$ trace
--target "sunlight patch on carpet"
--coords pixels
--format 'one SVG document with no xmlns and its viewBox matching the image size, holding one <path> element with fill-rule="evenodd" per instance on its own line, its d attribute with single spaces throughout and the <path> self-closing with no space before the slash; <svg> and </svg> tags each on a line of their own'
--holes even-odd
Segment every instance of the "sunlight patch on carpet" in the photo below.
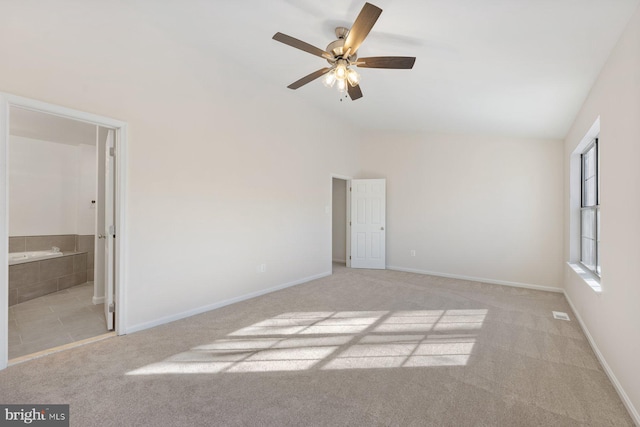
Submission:
<svg viewBox="0 0 640 427">
<path fill-rule="evenodd" d="M 285 371 L 398 368 L 412 367 L 464 366 L 469 362 L 476 340 L 474 332 L 481 328 L 488 310 L 475 310 L 446 310 L 382 311 L 306 312 L 285 313 L 232 332 L 223 339 L 197 346 L 159 362 L 130 371 L 127 375 L 239 373 Z"/>
</svg>

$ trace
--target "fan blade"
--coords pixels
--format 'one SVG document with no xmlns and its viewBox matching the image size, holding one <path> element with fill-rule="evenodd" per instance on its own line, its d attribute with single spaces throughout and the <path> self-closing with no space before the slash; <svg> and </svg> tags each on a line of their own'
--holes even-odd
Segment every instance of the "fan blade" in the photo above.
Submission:
<svg viewBox="0 0 640 427">
<path fill-rule="evenodd" d="M 385 57 L 378 57 L 358 58 L 356 65 L 363 68 L 375 68 L 398 69 L 411 69 L 415 63 L 416 57 L 405 57 L 387 56 Z"/>
<path fill-rule="evenodd" d="M 290 46 L 304 51 L 312 54 L 326 59 L 333 60 L 333 56 L 327 52 L 318 48 L 307 43 L 282 33 L 278 32 L 273 36 L 273 39 L 280 42 Z"/>
<path fill-rule="evenodd" d="M 332 69 L 328 67 L 316 71 L 302 78 L 291 84 L 287 87 L 294 90 L 320 77 Z"/>
<path fill-rule="evenodd" d="M 352 86 L 349 84 L 347 84 L 348 88 L 347 88 L 350 98 L 354 101 L 362 97 L 363 95 L 359 84 L 356 86 Z"/>
<path fill-rule="evenodd" d="M 354 54 L 358 49 L 371 30 L 383 10 L 369 3 L 365 3 L 361 11 L 350 30 L 345 41 L 343 50 L 346 51 L 350 49 L 351 54 Z"/>
</svg>

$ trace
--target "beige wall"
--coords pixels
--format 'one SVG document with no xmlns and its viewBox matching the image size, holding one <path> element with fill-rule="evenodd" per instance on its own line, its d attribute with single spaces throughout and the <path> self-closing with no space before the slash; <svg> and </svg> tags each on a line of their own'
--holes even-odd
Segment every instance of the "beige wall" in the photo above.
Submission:
<svg viewBox="0 0 640 427">
<path fill-rule="evenodd" d="M 97 168 L 96 147 L 95 142 L 92 146 L 83 144 L 78 146 L 79 153 L 78 174 L 79 179 L 78 188 L 77 211 L 77 234 L 82 235 L 91 235 L 95 234 L 96 226 L 96 205 L 91 202 L 96 200 L 97 176 Z"/>
<path fill-rule="evenodd" d="M 362 147 L 362 161 L 367 168 L 363 176 L 387 178 L 387 265 L 397 268 L 505 282 L 561 288 L 562 220 L 562 141 L 428 134 L 370 133 Z M 411 250 L 416 250 L 416 256 L 411 256 Z"/>
<path fill-rule="evenodd" d="M 640 146 L 640 8 L 630 22 L 602 71 L 565 141 L 565 246 L 564 261 L 572 260 L 569 250 L 572 211 L 569 202 L 569 163 L 573 152 L 596 119 L 600 117 L 601 197 L 602 266 L 601 293 L 595 293 L 568 265 L 564 269 L 564 281 L 566 292 L 609 368 L 626 393 L 629 402 L 635 407 L 636 422 L 640 422 L 640 370 L 637 365 L 640 352 L 640 311 L 638 307 L 640 292 L 638 273 L 640 222 L 640 195 L 638 191 Z"/>
<path fill-rule="evenodd" d="M 24 236 L 77 234 L 79 221 L 78 198 L 80 191 L 80 183 L 81 149 L 77 146 L 70 145 L 15 136 L 10 136 L 9 141 L 9 236 Z"/>
<path fill-rule="evenodd" d="M 346 262 L 346 195 L 347 197 L 346 187 L 347 181 L 342 179 L 333 178 L 332 183 L 333 194 L 332 207 L 332 257 L 334 261 Z"/>
<path fill-rule="evenodd" d="M 73 13 L 63 7 L 63 2 L 13 2 L 0 17 L 0 56 L 12 59 L 0 69 L 0 91 L 6 92 L 126 121 L 129 125 L 128 168 L 128 237 L 126 329 L 142 328 L 215 303 L 330 272 L 331 244 L 330 189 L 326 182 L 331 173 L 354 175 L 357 135 L 353 129 L 309 106 L 301 95 L 286 88 L 284 84 L 261 81 L 252 71 L 178 43 L 172 33 L 158 30 L 147 13 L 133 5 L 100 5 L 93 2 L 73 3 Z M 344 138 L 326 138 L 327 128 Z M 258 273 L 256 266 L 267 263 L 266 273 Z"/>
<path fill-rule="evenodd" d="M 95 207 L 90 201 L 96 199 L 96 146 L 87 144 L 73 145 L 16 136 L 10 136 L 9 141 L 9 195 L 10 219 L 9 230 L 10 236 L 27 236 L 68 234 L 91 235 L 95 233 Z"/>
</svg>

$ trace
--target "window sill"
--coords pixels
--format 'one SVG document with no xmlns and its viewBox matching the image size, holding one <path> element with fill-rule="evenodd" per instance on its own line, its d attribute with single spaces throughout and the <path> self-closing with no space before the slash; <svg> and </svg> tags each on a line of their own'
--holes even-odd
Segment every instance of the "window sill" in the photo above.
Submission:
<svg viewBox="0 0 640 427">
<path fill-rule="evenodd" d="M 583 267 L 581 264 L 573 262 L 568 262 L 567 264 L 592 290 L 598 294 L 602 292 L 600 281 L 593 273 Z"/>
</svg>

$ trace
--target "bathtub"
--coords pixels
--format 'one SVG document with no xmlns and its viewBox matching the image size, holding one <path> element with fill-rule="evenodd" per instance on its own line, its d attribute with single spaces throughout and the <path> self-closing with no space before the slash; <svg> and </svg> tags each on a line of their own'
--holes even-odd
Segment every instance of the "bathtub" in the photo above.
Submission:
<svg viewBox="0 0 640 427">
<path fill-rule="evenodd" d="M 55 252 L 52 250 L 48 250 L 46 251 L 39 251 L 21 252 L 9 253 L 9 265 L 12 265 L 35 261 L 52 258 L 63 256 L 62 252 Z"/>
</svg>

